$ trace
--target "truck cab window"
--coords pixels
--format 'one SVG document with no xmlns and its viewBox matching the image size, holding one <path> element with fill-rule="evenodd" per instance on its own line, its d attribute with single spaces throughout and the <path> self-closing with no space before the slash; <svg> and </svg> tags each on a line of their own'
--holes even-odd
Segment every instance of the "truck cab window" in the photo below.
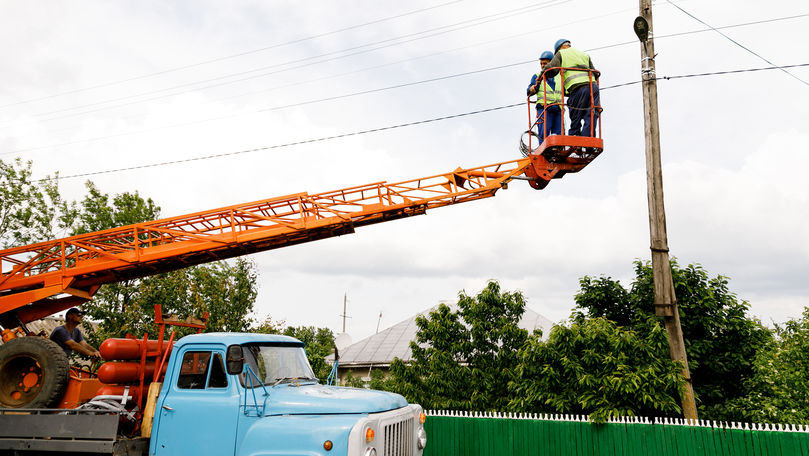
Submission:
<svg viewBox="0 0 809 456">
<path fill-rule="evenodd" d="M 271 386 L 281 383 L 307 381 L 317 381 L 306 357 L 303 347 L 298 345 L 248 344 L 244 344 L 245 363 L 255 376 L 247 380 L 245 372 L 240 377 L 241 386 L 254 387 L 260 384 Z"/>
<path fill-rule="evenodd" d="M 208 388 L 222 388 L 227 387 L 227 376 L 222 357 L 219 353 L 215 353 L 211 365 L 211 370 L 208 382 Z"/>
<path fill-rule="evenodd" d="M 211 357 L 211 352 L 195 351 L 190 351 L 184 354 L 180 372 L 178 376 L 177 387 L 183 389 L 204 389 Z"/>
</svg>

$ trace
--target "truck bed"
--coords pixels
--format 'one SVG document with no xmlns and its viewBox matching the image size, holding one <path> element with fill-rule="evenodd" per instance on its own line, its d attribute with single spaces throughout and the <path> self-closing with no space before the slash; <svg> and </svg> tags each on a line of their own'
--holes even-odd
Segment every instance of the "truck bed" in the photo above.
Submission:
<svg viewBox="0 0 809 456">
<path fill-rule="evenodd" d="M 123 438 L 118 435 L 120 414 L 93 410 L 35 409 L 0 409 L 0 455 L 48 452 L 86 454 L 123 455 L 145 455 L 148 451 L 148 438 Z"/>
</svg>

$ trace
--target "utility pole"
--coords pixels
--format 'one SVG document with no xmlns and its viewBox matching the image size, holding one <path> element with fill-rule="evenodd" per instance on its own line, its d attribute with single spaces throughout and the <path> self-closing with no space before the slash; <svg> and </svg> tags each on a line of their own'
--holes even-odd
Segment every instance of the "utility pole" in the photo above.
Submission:
<svg viewBox="0 0 809 456">
<path fill-rule="evenodd" d="M 342 318 L 342 333 L 346 333 L 346 318 L 350 318 L 347 314 L 346 309 L 347 311 L 347 293 L 344 293 L 344 307 L 342 315 L 340 315 Z"/>
<path fill-rule="evenodd" d="M 651 250 L 654 285 L 654 297 L 655 315 L 663 317 L 668 336 L 671 360 L 682 362 L 684 377 L 686 381 L 682 399 L 683 414 L 686 419 L 697 420 L 697 413 L 680 320 L 669 259 L 665 216 L 660 148 L 657 92 L 655 68 L 655 55 L 652 28 L 652 0 L 640 0 L 640 16 L 634 20 L 634 30 L 641 42 L 642 70 L 642 82 L 644 106 L 647 182 L 647 194 L 649 214 Z"/>
</svg>

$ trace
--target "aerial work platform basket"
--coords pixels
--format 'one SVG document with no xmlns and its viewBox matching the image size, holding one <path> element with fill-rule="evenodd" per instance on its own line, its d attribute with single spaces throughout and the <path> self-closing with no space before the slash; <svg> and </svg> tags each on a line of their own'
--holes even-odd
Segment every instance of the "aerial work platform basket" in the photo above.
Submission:
<svg viewBox="0 0 809 456">
<path fill-rule="evenodd" d="M 601 137 L 601 124 L 597 122 L 601 117 L 600 99 L 594 96 L 593 87 L 597 87 L 597 77 L 592 70 L 577 68 L 558 68 L 560 72 L 561 86 L 564 87 L 565 71 L 587 72 L 590 98 L 585 117 L 591 127 L 586 131 L 581 131 L 581 135 L 570 135 L 566 128 L 569 124 L 565 118 L 565 113 L 575 108 L 567 107 L 564 90 L 560 90 L 561 99 L 557 102 L 542 103 L 545 109 L 557 105 L 560 109 L 561 122 L 560 135 L 549 131 L 548 124 L 545 120 L 545 110 L 536 111 L 534 107 L 537 101 L 529 96 L 527 101 L 529 128 L 523 134 L 520 141 L 520 149 L 524 156 L 531 159 L 533 165 L 526 168 L 525 175 L 534 189 L 540 190 L 545 188 L 551 180 L 560 178 L 566 174 L 578 172 L 595 159 L 603 150 L 603 141 Z M 545 89 L 535 96 L 541 99 L 547 99 L 547 93 Z M 547 88 L 547 84 L 542 84 L 543 89 Z M 543 82 L 547 76 L 543 74 Z"/>
</svg>

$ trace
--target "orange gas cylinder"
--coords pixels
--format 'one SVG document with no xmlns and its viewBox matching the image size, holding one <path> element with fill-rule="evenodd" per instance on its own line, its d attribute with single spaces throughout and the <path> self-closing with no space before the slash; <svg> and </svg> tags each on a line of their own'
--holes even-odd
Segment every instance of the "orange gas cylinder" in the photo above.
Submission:
<svg viewBox="0 0 809 456">
<path fill-rule="evenodd" d="M 136 362 L 105 362 L 99 369 L 97 373 L 99 380 L 104 383 L 121 383 L 139 381 L 141 374 L 140 364 Z M 147 361 L 145 365 L 145 370 L 143 374 L 146 382 L 150 382 L 153 376 L 156 364 L 152 361 Z M 164 375 L 166 370 L 165 364 L 160 375 Z"/>
<path fill-rule="evenodd" d="M 105 385 L 98 389 L 95 395 L 97 396 L 104 395 L 112 395 L 119 396 L 123 395 L 126 386 L 120 385 Z M 132 397 L 132 400 L 136 400 L 140 395 L 138 386 L 129 386 L 129 390 L 128 395 Z"/>
<path fill-rule="evenodd" d="M 102 357 L 107 360 L 125 360 L 140 359 L 143 351 L 144 341 L 137 339 L 113 338 L 104 340 L 99 349 Z M 147 351 L 154 352 L 158 349 L 158 340 L 148 340 L 146 344 Z M 167 349 L 171 351 L 172 346 L 169 346 L 168 341 L 163 341 L 161 353 Z"/>
</svg>

